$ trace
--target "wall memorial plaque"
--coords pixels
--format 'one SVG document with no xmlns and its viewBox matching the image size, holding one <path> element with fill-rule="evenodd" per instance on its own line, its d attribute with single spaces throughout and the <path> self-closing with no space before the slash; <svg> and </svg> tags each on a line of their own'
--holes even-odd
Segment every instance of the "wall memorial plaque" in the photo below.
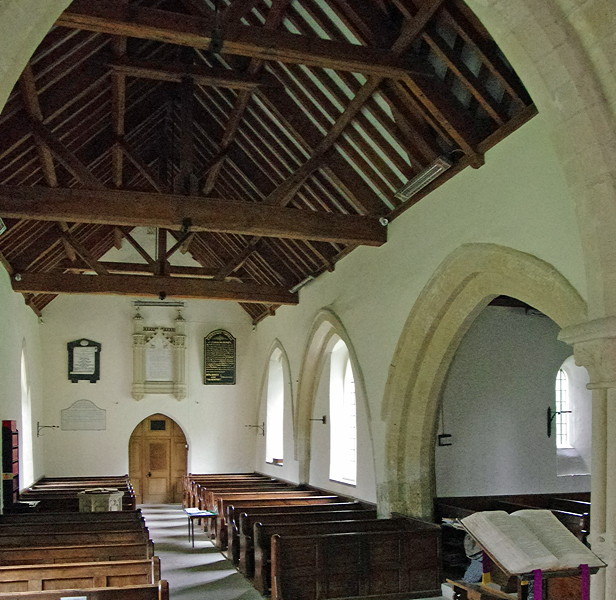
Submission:
<svg viewBox="0 0 616 600">
<path fill-rule="evenodd" d="M 82 399 L 75 402 L 68 408 L 61 410 L 61 430 L 106 430 L 106 410 L 98 408 L 92 401 Z"/>
<path fill-rule="evenodd" d="M 68 378 L 73 384 L 80 380 L 89 380 L 92 384 L 100 379 L 100 364 L 101 344 L 87 339 L 81 339 L 67 343 L 68 357 Z"/>
<path fill-rule="evenodd" d="M 236 339 L 228 332 L 222 329 L 211 332 L 205 339 L 205 344 L 204 354 L 205 358 L 204 377 L 204 381 L 205 385 L 234 385 L 236 382 Z"/>
</svg>

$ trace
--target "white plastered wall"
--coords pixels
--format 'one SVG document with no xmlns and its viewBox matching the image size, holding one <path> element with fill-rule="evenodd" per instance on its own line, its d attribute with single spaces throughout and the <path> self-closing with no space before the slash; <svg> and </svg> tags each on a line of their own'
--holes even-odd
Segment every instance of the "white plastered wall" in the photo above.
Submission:
<svg viewBox="0 0 616 600">
<path fill-rule="evenodd" d="M 38 420 L 44 425 L 43 404 L 45 395 L 42 380 L 41 365 L 43 359 L 39 334 L 40 328 L 37 317 L 30 308 L 26 306 L 22 296 L 12 292 L 8 275 L 1 269 L 0 274 L 0 418 L 4 420 L 15 420 L 19 430 L 22 430 L 21 393 L 21 364 L 22 348 L 24 348 L 31 399 L 31 425 L 33 433 L 34 478 L 40 477 L 44 471 L 44 439 L 36 437 L 36 424 Z M 22 487 L 32 482 L 20 482 Z"/>
<path fill-rule="evenodd" d="M 555 403 L 555 376 L 562 364 L 572 353 L 571 346 L 557 340 L 559 327 L 548 318 L 523 309 L 494 306 L 483 309 L 460 344 L 450 367 L 442 396 L 442 418 L 437 432 L 451 435 L 451 446 L 437 446 L 435 450 L 436 492 L 438 496 L 484 496 L 510 493 L 557 492 L 589 491 L 590 485 L 589 476 L 559 477 L 554 433 L 547 437 L 547 408 Z"/>
<path fill-rule="evenodd" d="M 130 297 L 60 296 L 45 309 L 41 334 L 45 379 L 45 419 L 52 424 L 61 424 L 60 411 L 81 399 L 87 399 L 106 411 L 106 431 L 73 431 L 53 430 L 46 434 L 45 471 L 47 476 L 120 474 L 128 472 L 128 441 L 133 430 L 141 420 L 154 413 L 162 413 L 172 418 L 182 427 L 189 445 L 188 472 L 222 472 L 251 470 L 255 438 L 243 425 L 254 423 L 257 415 L 254 400 L 253 332 L 249 317 L 237 304 L 213 301 L 187 301 L 183 313 L 186 323 L 187 398 L 179 401 L 167 394 L 148 394 L 138 402 L 131 397 L 132 373 L 132 318 L 135 313 Z M 226 329 L 236 338 L 237 366 L 236 385 L 203 385 L 203 348 L 205 336 L 215 329 Z M 67 375 L 67 342 L 87 337 L 102 344 L 100 380 L 95 384 L 87 381 L 69 382 Z M 141 311 L 145 325 L 172 326 L 176 313 L 172 308 L 144 307 Z"/>
</svg>

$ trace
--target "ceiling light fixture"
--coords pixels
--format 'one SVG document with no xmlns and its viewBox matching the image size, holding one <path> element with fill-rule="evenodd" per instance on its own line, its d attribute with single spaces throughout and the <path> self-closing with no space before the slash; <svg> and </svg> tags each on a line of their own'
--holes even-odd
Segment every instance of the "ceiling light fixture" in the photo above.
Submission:
<svg viewBox="0 0 616 600">
<path fill-rule="evenodd" d="M 444 156 L 440 156 L 430 165 L 420 172 L 395 193 L 394 198 L 404 201 L 408 200 L 414 195 L 433 181 L 440 175 L 451 167 L 453 163 L 450 159 Z"/>
</svg>

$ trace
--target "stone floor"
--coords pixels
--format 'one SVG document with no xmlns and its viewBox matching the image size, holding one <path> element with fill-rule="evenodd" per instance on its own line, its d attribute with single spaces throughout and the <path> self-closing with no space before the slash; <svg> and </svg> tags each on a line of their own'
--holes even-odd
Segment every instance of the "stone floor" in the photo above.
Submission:
<svg viewBox="0 0 616 600">
<path fill-rule="evenodd" d="M 141 505 L 140 507 L 155 546 L 155 553 L 161 558 L 162 578 L 169 582 L 170 600 L 262 600 L 263 596 L 256 591 L 252 586 L 214 546 L 196 526 L 195 545 L 192 549 L 187 534 L 188 530 L 187 519 L 179 504 L 167 505 Z M 425 600 L 445 600 L 444 596 Z"/>
</svg>

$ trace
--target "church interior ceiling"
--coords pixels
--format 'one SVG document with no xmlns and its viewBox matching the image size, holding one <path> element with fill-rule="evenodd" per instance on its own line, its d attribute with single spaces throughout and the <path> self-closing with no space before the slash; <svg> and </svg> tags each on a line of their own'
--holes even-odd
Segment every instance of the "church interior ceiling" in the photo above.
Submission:
<svg viewBox="0 0 616 600">
<path fill-rule="evenodd" d="M 29 59 L 0 116 L 0 216 L 6 228 L 0 236 L 0 260 L 30 307 L 39 314 L 58 294 L 75 293 L 232 300 L 240 303 L 256 324 L 284 304 L 297 304 L 300 286 L 325 272 L 360 245 L 379 246 L 387 241 L 387 224 L 464 168 L 481 168 L 486 151 L 533 116 L 536 111 L 523 85 L 483 26 L 461 0 L 73 0 Z"/>
</svg>

